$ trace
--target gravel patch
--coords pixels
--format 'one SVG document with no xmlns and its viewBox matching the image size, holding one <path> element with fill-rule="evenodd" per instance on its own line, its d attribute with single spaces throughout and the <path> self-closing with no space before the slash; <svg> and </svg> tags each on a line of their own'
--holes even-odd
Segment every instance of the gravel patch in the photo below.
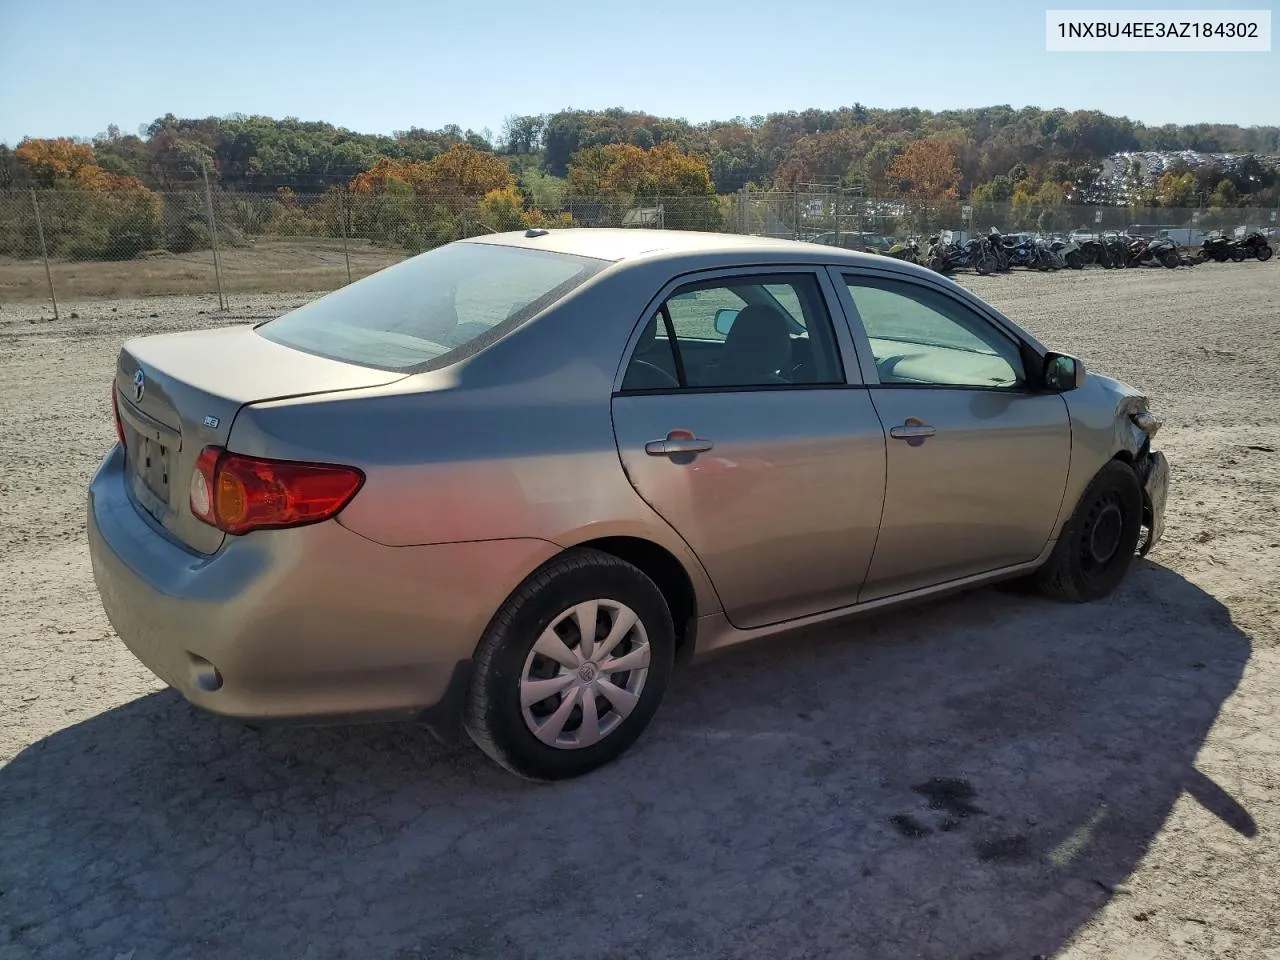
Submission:
<svg viewBox="0 0 1280 960">
<path fill-rule="evenodd" d="M 445 749 L 411 726 L 254 731 L 196 712 L 152 677 L 111 633 L 95 594 L 84 539 L 84 488 L 113 437 L 108 390 L 118 344 L 127 336 L 260 320 L 305 301 L 307 295 L 236 297 L 227 315 L 207 296 L 65 303 L 58 323 L 38 306 L 0 305 L 0 909 L 0 958 L 611 958 L 1162 958 L 1279 956 L 1280 801 L 1280 270 L 1273 264 L 1205 265 L 1194 269 L 1011 275 L 963 280 L 1050 344 L 1150 392 L 1174 472 L 1165 539 L 1109 601 L 1073 608 L 991 590 L 729 654 L 679 675 L 654 726 L 625 760 L 579 782 L 537 788 L 509 778 L 468 745 Z"/>
</svg>

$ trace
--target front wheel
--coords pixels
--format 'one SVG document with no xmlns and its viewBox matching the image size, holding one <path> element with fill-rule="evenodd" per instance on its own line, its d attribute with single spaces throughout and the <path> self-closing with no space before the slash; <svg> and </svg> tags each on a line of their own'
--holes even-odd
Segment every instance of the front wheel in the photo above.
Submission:
<svg viewBox="0 0 1280 960">
<path fill-rule="evenodd" d="M 675 635 L 670 611 L 660 589 L 641 570 L 609 554 L 581 548 L 563 553 L 525 580 L 493 618 L 478 648 L 463 722 L 470 737 L 490 757 L 513 773 L 534 780 L 552 781 L 583 775 L 617 758 L 641 735 L 658 709 L 674 667 Z"/>
<path fill-rule="evenodd" d="M 1066 260 L 1067 267 L 1074 270 L 1082 270 L 1085 265 L 1085 260 L 1082 254 L 1076 250 L 1067 255 Z"/>
<path fill-rule="evenodd" d="M 994 264 L 992 259 L 988 255 L 984 254 L 976 258 L 975 263 L 975 269 L 979 275 L 988 275 L 992 273 Z"/>
<path fill-rule="evenodd" d="M 1230 252 L 1230 257 L 1233 262 L 1243 262 L 1246 258 L 1246 254 L 1244 250 L 1239 247 L 1234 247 Z"/>
<path fill-rule="evenodd" d="M 1160 259 L 1161 263 L 1167 268 L 1172 269 L 1177 268 L 1180 264 L 1180 259 L 1177 253 L 1173 251 L 1166 251 L 1161 254 Z"/>
<path fill-rule="evenodd" d="M 1263 244 L 1255 249 L 1255 256 L 1259 261 L 1264 262 L 1270 259 L 1273 254 L 1273 250 L 1269 245 Z"/>
<path fill-rule="evenodd" d="M 1033 581 L 1039 591 L 1052 599 L 1077 603 L 1101 599 L 1113 592 L 1123 579 L 1131 564 L 1140 538 L 1143 506 L 1141 486 L 1133 469 L 1122 461 L 1112 460 L 1102 468 L 1087 487 L 1074 512 L 1064 525 L 1054 550 L 1047 562 L 1034 574 Z"/>
</svg>

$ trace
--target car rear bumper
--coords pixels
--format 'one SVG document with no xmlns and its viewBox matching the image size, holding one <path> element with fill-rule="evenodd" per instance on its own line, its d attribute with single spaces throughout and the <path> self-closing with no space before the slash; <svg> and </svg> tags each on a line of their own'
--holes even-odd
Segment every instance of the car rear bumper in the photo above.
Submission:
<svg viewBox="0 0 1280 960">
<path fill-rule="evenodd" d="M 472 653 L 492 615 L 521 579 L 560 549 L 536 538 L 389 548 L 368 540 L 334 522 L 228 538 L 219 552 L 205 557 L 176 543 L 134 505 L 125 487 L 123 451 L 117 446 L 101 465 L 89 489 L 88 536 L 94 575 L 107 616 L 120 638 L 145 666 L 196 705 L 218 714 L 253 721 L 321 721 L 422 715 L 446 736 L 460 705 Z"/>
</svg>

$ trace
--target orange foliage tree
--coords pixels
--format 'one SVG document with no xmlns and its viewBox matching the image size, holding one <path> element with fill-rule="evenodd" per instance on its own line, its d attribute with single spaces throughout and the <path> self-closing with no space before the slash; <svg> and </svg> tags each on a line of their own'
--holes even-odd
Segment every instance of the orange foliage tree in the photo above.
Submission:
<svg viewBox="0 0 1280 960">
<path fill-rule="evenodd" d="M 15 150 L 15 155 L 26 167 L 35 182 L 43 187 L 50 188 L 59 182 L 73 179 L 83 168 L 90 167 L 97 169 L 92 147 L 64 137 L 52 139 L 25 138 Z"/>
<path fill-rule="evenodd" d="M 662 203 L 665 226 L 687 229 L 710 229 L 719 225 L 720 216 L 709 166 L 703 157 L 682 152 L 675 144 L 665 141 L 648 150 L 629 144 L 615 144 L 578 151 L 568 169 L 568 194 L 575 199 L 604 200 L 621 209 L 633 204 Z"/>
<path fill-rule="evenodd" d="M 516 229 L 526 223 L 523 201 L 516 189 L 516 178 L 505 160 L 468 144 L 457 144 L 426 162 L 379 157 L 371 168 L 351 180 L 354 229 L 364 235 L 412 249 L 423 249 L 484 230 Z"/>
<path fill-rule="evenodd" d="M 888 179 L 897 185 L 904 195 L 915 200 L 934 202 L 956 201 L 961 174 L 954 149 L 950 143 L 936 138 L 912 141 L 894 161 L 889 171 Z"/>
<path fill-rule="evenodd" d="M 40 202 L 45 214 L 46 243 L 52 254 L 79 259 L 127 259 L 162 244 L 161 200 L 136 177 L 111 173 L 98 166 L 92 146 L 66 138 L 47 139 L 25 138 L 15 151 L 15 155 L 26 167 L 34 183 L 52 192 Z"/>
</svg>

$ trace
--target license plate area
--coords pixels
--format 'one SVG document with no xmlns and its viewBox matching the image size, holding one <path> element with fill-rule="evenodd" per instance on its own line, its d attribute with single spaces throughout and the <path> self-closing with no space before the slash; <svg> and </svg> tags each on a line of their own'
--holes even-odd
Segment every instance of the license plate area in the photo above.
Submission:
<svg viewBox="0 0 1280 960">
<path fill-rule="evenodd" d="M 143 436 L 135 465 L 135 472 L 149 491 L 165 503 L 169 501 L 170 473 L 170 448 L 163 443 Z"/>
<path fill-rule="evenodd" d="M 172 470 L 178 463 L 181 446 L 181 434 L 121 399 L 120 408 L 125 436 L 125 454 L 135 498 L 146 511 L 163 524 L 172 514 L 171 502 Z"/>
</svg>

